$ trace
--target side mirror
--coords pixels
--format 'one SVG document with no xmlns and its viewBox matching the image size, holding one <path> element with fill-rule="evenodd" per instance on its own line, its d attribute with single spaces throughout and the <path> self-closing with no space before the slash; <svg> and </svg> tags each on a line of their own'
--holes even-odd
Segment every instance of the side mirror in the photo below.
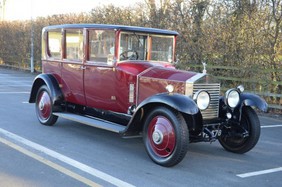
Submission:
<svg viewBox="0 0 282 187">
<path fill-rule="evenodd" d="M 173 65 L 177 65 L 179 62 L 179 58 L 177 54 L 176 57 L 175 61 L 172 62 Z"/>
</svg>

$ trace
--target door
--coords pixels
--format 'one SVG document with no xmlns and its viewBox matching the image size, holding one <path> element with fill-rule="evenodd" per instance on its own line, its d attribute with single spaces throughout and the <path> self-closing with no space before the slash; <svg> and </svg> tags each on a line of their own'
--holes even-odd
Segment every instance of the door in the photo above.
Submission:
<svg viewBox="0 0 282 187">
<path fill-rule="evenodd" d="M 115 38 L 115 31 L 111 30 L 91 29 L 87 31 L 88 36 L 87 39 L 87 52 L 88 50 L 87 60 L 85 64 L 84 77 L 84 84 L 86 104 L 91 107 L 107 110 L 117 111 L 116 103 L 117 99 L 115 92 L 117 91 L 115 87 L 116 83 L 115 74 L 115 70 L 112 63 L 113 62 Z"/>
<path fill-rule="evenodd" d="M 62 88 L 64 95 L 66 101 L 77 104 L 84 105 L 86 104 L 84 93 L 83 80 L 84 75 L 83 56 L 83 29 L 66 29 L 64 32 L 64 43 L 63 41 L 64 47 L 62 69 Z"/>
<path fill-rule="evenodd" d="M 106 110 L 117 111 L 117 101 L 116 90 L 115 73 L 113 67 L 102 66 L 94 63 L 88 62 L 86 65 L 84 81 L 85 85 L 84 84 L 85 90 L 85 95 L 87 106 Z"/>
</svg>

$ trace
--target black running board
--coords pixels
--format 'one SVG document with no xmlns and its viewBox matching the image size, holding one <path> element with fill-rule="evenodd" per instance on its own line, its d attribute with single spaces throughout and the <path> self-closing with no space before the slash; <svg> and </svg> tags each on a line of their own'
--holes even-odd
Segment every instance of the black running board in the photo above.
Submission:
<svg viewBox="0 0 282 187">
<path fill-rule="evenodd" d="M 71 113 L 66 113 L 55 112 L 53 115 L 67 119 L 73 121 L 88 125 L 94 127 L 110 131 L 112 132 L 119 133 L 123 132 L 126 128 L 127 127 L 116 123 L 115 123 L 103 120 L 98 118 L 83 116 Z"/>
</svg>

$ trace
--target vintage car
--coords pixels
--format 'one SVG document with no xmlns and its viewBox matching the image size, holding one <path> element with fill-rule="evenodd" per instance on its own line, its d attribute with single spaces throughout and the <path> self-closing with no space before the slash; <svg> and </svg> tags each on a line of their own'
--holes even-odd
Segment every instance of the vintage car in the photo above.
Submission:
<svg viewBox="0 0 282 187">
<path fill-rule="evenodd" d="M 51 126 L 57 121 L 58 117 L 64 118 L 84 124 L 118 133 L 123 137 L 142 137 L 148 155 L 157 164 L 168 167 L 176 165 L 185 157 L 189 143 L 198 142 L 212 142 L 218 139 L 223 148 L 234 153 L 244 153 L 252 149 L 258 141 L 260 134 L 260 121 L 253 107 L 265 112 L 267 111 L 267 103 L 256 95 L 244 92 L 243 86 L 229 89 L 224 95 L 220 97 L 220 82 L 204 72 L 200 73 L 175 69 L 175 55 L 177 32 L 159 29 L 117 25 L 95 24 L 65 24 L 45 27 L 42 32 L 42 73 L 35 78 L 31 91 L 29 102 L 34 103 L 37 117 L 41 124 Z"/>
</svg>

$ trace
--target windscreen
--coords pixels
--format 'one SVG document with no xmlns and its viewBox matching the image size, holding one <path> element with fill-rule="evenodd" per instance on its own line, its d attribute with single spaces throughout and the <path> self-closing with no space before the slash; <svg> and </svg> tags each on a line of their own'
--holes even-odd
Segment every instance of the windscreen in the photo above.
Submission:
<svg viewBox="0 0 282 187">
<path fill-rule="evenodd" d="M 120 60 L 120 61 L 127 60 L 144 60 L 164 62 L 172 62 L 173 50 L 174 36 L 159 35 L 153 35 L 142 33 L 130 33 L 124 32 L 122 33 L 121 33 L 119 50 Z"/>
</svg>

